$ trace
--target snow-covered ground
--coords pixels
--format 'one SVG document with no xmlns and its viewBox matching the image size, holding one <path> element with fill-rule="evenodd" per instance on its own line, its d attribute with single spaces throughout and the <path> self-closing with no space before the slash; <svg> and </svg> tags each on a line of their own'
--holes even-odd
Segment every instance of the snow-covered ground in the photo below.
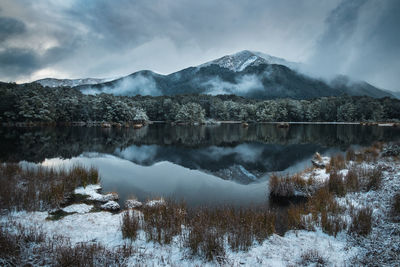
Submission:
<svg viewBox="0 0 400 267">
<path fill-rule="evenodd" d="M 301 260 L 301 255 L 306 252 L 312 250 L 318 251 L 331 265 L 342 266 L 354 256 L 359 253 L 359 247 L 349 247 L 346 240 L 346 235 L 342 234 L 335 238 L 317 230 L 316 232 L 300 231 L 289 231 L 284 237 L 274 234 L 261 245 L 254 245 L 248 252 L 233 252 L 227 249 L 225 264 L 236 266 L 255 266 L 259 265 L 270 266 L 280 266 L 297 265 Z M 98 242 L 110 249 L 114 247 L 123 245 L 127 241 L 123 239 L 120 228 L 123 213 L 113 214 L 106 212 L 78 213 L 67 216 L 57 221 L 46 220 L 47 212 L 18 212 L 11 214 L 10 218 L 3 217 L 1 221 L 12 219 L 27 227 L 34 227 L 40 225 L 42 230 L 49 235 L 59 235 L 69 238 L 72 245 L 82 242 Z M 170 265 L 183 266 L 206 265 L 212 266 L 217 264 L 204 262 L 201 258 L 191 256 L 189 252 L 184 248 L 180 238 L 176 236 L 171 245 L 161 245 L 147 241 L 144 232 L 140 232 L 139 237 L 133 244 L 134 248 L 140 251 L 129 259 L 130 265 L 142 264 L 154 266 L 161 266 Z"/>
<path fill-rule="evenodd" d="M 284 236 L 274 234 L 261 244 L 254 244 L 248 251 L 234 252 L 229 249 L 226 243 L 224 265 L 233 266 L 297 266 L 303 264 L 302 257 L 311 251 L 316 251 L 324 260 L 328 266 L 348 266 L 358 263 L 362 265 L 367 264 L 374 264 L 378 266 L 400 266 L 400 228 L 398 222 L 394 222 L 390 216 L 393 195 L 400 190 L 400 163 L 390 159 L 382 159 L 375 163 L 364 164 L 364 167 L 383 166 L 383 177 L 381 189 L 375 191 L 350 193 L 343 197 L 337 199 L 339 204 L 348 208 L 352 206 L 356 208 L 367 206 L 371 207 L 373 211 L 373 230 L 367 237 L 356 237 L 348 235 L 347 232 L 341 232 L 335 237 L 327 235 L 318 228 L 314 231 L 299 230 L 287 232 Z M 110 249 L 123 245 L 128 241 L 122 237 L 121 228 L 122 213 L 113 214 L 105 211 L 97 212 L 90 212 L 93 206 L 84 204 L 74 204 L 63 209 L 67 212 L 77 212 L 56 221 L 46 220 L 48 212 L 14 212 L 6 216 L 0 217 L 0 222 L 15 221 L 27 227 L 39 227 L 50 236 L 59 235 L 70 239 L 71 244 L 76 244 L 82 242 L 98 242 Z M 168 245 L 162 245 L 146 241 L 145 233 L 140 230 L 137 240 L 132 243 L 136 252 L 128 260 L 129 265 L 174 266 L 192 266 L 197 265 L 208 266 L 219 265 L 215 262 L 205 262 L 202 258 L 191 256 L 189 251 L 185 248 L 181 237 L 175 237 L 172 243 Z M 102 198 L 97 196 L 98 184 L 84 188 L 78 188 L 75 192 L 89 195 L 93 198 Z M 305 175 L 305 179 L 311 175 L 321 182 L 329 178 L 324 169 L 315 169 Z M 147 205 L 160 204 L 163 200 L 148 202 Z M 345 213 L 346 220 L 351 221 L 350 214 Z M 343 169 L 341 173 L 346 174 L 347 170 Z"/>
</svg>

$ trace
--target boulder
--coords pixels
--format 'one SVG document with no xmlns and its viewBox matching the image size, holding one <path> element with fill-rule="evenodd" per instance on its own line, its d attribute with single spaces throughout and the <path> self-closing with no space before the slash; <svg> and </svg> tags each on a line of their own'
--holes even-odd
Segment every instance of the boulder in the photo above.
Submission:
<svg viewBox="0 0 400 267">
<path fill-rule="evenodd" d="M 329 162 L 329 158 L 327 157 L 323 157 L 317 152 L 316 152 L 313 157 L 311 161 L 314 166 L 318 168 L 325 168 L 326 166 Z"/>
<path fill-rule="evenodd" d="M 109 193 L 102 196 L 100 200 L 99 198 L 99 201 L 104 202 L 111 201 L 115 201 L 119 199 L 119 197 L 117 193 L 113 192 L 111 193 Z"/>
<path fill-rule="evenodd" d="M 101 209 L 108 211 L 116 211 L 120 210 L 120 206 L 117 202 L 113 201 L 109 201 L 99 207 L 101 207 Z"/>
<path fill-rule="evenodd" d="M 162 197 L 161 199 L 157 199 L 148 201 L 146 204 L 147 207 L 157 207 L 166 205 L 166 203 L 164 199 Z"/>
<path fill-rule="evenodd" d="M 142 202 L 141 202 L 136 199 L 129 199 L 125 201 L 125 207 L 128 209 L 133 209 L 142 207 Z"/>
</svg>

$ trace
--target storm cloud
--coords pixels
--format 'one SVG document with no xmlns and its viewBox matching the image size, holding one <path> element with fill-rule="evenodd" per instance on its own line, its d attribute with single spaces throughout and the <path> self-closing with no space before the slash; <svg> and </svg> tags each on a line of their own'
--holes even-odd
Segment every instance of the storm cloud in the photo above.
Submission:
<svg viewBox="0 0 400 267">
<path fill-rule="evenodd" d="M 347 74 L 388 89 L 398 89 L 399 75 L 395 75 L 399 66 L 399 34 L 395 33 L 399 25 L 399 1 L 358 0 L 352 1 L 289 0 L 277 1 L 252 0 L 242 1 L 224 0 L 220 1 L 206 0 L 200 1 L 178 0 L 139 1 L 117 0 L 112 1 L 44 0 L 33 1 L 23 0 L 3 0 L 0 4 L 0 81 L 29 81 L 44 77 L 67 78 L 98 77 L 104 78 L 125 75 L 143 69 L 148 69 L 165 74 L 190 66 L 197 65 L 224 55 L 247 49 L 263 52 L 292 61 L 305 63 L 310 71 L 322 76 L 338 73 Z"/>
</svg>

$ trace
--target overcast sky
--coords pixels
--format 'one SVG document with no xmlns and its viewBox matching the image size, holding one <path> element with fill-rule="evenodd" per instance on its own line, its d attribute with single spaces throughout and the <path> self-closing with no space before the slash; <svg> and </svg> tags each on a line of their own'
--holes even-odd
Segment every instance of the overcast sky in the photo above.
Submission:
<svg viewBox="0 0 400 267">
<path fill-rule="evenodd" d="M 123 0 L 0 0 L 0 80 L 23 82 L 46 77 L 67 78 L 98 77 L 116 77 L 144 69 L 166 74 L 245 49 L 259 51 L 292 61 L 303 62 L 317 75 L 347 74 L 355 79 L 365 80 L 379 87 L 400 91 L 400 0 L 325 0 L 270 0 L 227 1 L 203 0 L 137 0 L 133 1 Z"/>
</svg>

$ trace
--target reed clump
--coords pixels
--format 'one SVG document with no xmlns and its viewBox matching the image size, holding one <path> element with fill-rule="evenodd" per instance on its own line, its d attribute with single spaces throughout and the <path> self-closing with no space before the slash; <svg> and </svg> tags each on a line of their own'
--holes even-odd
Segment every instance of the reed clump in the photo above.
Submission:
<svg viewBox="0 0 400 267">
<path fill-rule="evenodd" d="M 352 221 L 349 228 L 348 233 L 353 234 L 364 236 L 368 235 L 371 232 L 372 228 L 372 209 L 369 207 L 363 207 L 363 208 L 353 211 L 351 217 L 352 217 Z"/>
<path fill-rule="evenodd" d="M 125 211 L 122 217 L 122 221 L 121 228 L 123 238 L 128 238 L 132 240 L 136 240 L 139 228 L 139 219 L 132 210 L 127 210 L 129 211 Z"/>
<path fill-rule="evenodd" d="M 39 211 L 58 207 L 64 200 L 65 196 L 72 193 L 75 188 L 81 186 L 85 186 L 89 184 L 94 184 L 99 182 L 99 176 L 98 171 L 94 168 L 86 168 L 82 166 L 76 165 L 68 169 L 61 169 L 49 168 L 41 166 L 29 167 L 22 167 L 21 165 L 13 163 L 0 163 L 0 196 L 0 209 L 13 210 Z"/>
<path fill-rule="evenodd" d="M 182 230 L 181 226 L 185 223 L 186 217 L 186 205 L 183 201 L 179 203 L 172 200 L 168 200 L 158 205 L 150 206 L 145 206 L 142 208 L 143 218 L 143 223 L 142 228 L 145 232 L 148 241 L 153 241 L 157 242 L 161 244 L 169 244 L 174 236 L 181 234 Z"/>
<path fill-rule="evenodd" d="M 339 170 L 346 168 L 346 161 L 343 155 L 342 154 L 339 154 L 332 156 L 329 163 L 326 167 L 326 172 L 329 173 L 332 171 Z"/>
</svg>

